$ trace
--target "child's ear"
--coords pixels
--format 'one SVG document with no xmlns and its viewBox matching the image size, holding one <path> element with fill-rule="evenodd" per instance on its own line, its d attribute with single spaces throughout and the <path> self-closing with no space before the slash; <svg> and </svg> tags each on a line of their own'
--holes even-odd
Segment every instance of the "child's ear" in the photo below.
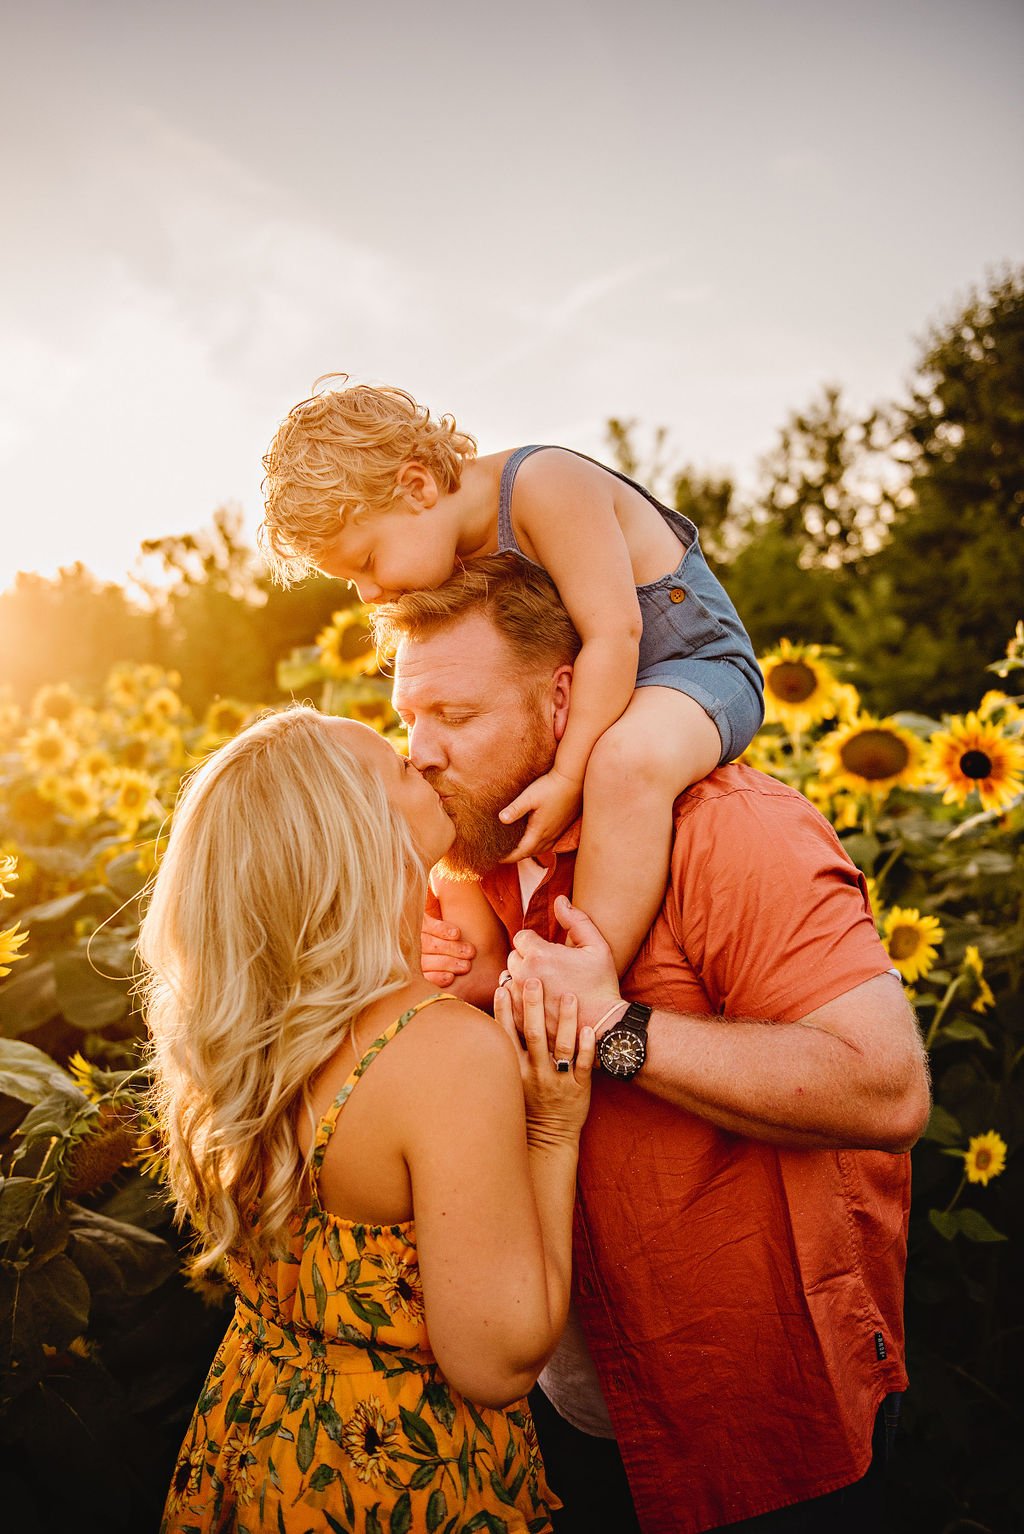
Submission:
<svg viewBox="0 0 1024 1534">
<path fill-rule="evenodd" d="M 436 504 L 440 496 L 438 484 L 431 471 L 414 460 L 402 465 L 396 476 L 396 483 L 402 494 L 402 498 L 411 509 L 418 511 L 429 509 Z"/>
</svg>

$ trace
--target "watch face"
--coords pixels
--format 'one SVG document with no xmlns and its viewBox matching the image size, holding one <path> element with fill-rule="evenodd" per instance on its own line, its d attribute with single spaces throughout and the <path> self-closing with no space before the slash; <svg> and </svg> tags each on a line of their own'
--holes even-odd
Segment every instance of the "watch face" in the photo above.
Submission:
<svg viewBox="0 0 1024 1534">
<path fill-rule="evenodd" d="M 601 1067 L 611 1075 L 627 1079 L 635 1075 L 644 1063 L 646 1056 L 645 1040 L 641 1034 L 630 1029 L 617 1027 L 610 1030 L 601 1041 L 599 1048 Z"/>
</svg>

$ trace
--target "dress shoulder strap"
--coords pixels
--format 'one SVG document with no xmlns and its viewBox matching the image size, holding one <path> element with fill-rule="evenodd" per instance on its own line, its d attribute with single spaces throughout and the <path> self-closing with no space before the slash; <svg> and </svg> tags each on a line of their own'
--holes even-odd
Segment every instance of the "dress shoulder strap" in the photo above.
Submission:
<svg viewBox="0 0 1024 1534">
<path fill-rule="evenodd" d="M 311 1164 L 312 1204 L 314 1210 L 319 1210 L 319 1174 L 330 1139 L 334 1131 L 340 1113 L 356 1084 L 386 1044 L 398 1034 L 416 1014 L 438 1001 L 458 999 L 452 994 L 441 992 L 423 999 L 408 1009 L 392 1022 L 372 1043 L 347 1078 L 318 1125 Z"/>
</svg>

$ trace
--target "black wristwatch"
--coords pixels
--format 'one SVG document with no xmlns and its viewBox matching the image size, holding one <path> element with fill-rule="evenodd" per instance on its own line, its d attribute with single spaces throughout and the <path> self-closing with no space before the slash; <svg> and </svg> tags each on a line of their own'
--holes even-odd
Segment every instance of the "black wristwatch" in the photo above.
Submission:
<svg viewBox="0 0 1024 1534">
<path fill-rule="evenodd" d="M 634 1002 L 629 1004 L 622 1018 L 602 1035 L 598 1045 L 598 1056 L 602 1069 L 615 1078 L 622 1080 L 631 1080 L 642 1067 L 646 1060 L 647 1029 L 652 1010 L 651 1006 Z"/>
</svg>

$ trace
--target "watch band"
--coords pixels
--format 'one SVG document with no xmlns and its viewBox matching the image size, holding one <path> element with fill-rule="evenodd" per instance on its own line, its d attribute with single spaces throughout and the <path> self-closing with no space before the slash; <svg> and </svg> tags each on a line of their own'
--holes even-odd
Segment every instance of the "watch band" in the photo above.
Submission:
<svg viewBox="0 0 1024 1534">
<path fill-rule="evenodd" d="M 653 1006 L 638 1002 L 630 1002 L 621 1019 L 612 1027 L 616 1028 L 628 1026 L 646 1036 L 647 1027 L 653 1011 Z"/>
</svg>

